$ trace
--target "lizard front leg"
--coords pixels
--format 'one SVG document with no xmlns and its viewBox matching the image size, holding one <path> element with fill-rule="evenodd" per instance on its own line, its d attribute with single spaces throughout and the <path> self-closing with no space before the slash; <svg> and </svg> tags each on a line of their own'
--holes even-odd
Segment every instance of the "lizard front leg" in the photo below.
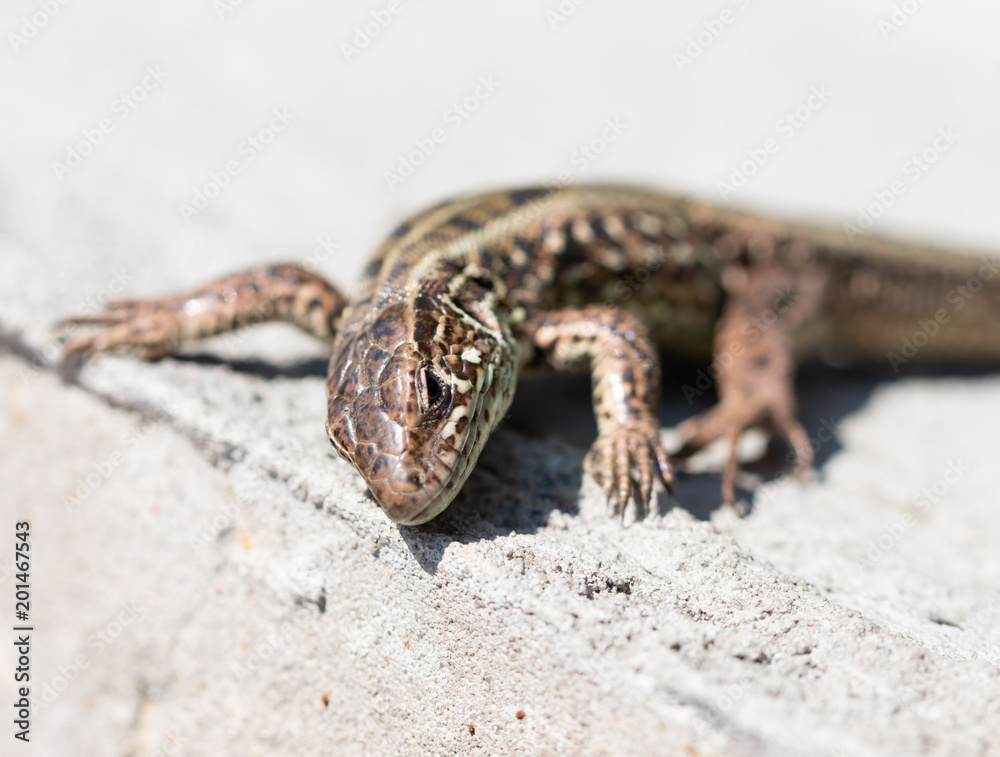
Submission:
<svg viewBox="0 0 1000 757">
<path fill-rule="evenodd" d="M 644 324 L 633 315 L 619 308 L 594 305 L 579 309 L 568 309 L 545 314 L 532 323 L 531 340 L 549 363 L 558 370 L 575 370 L 589 366 L 592 376 L 593 400 L 599 435 L 585 458 L 585 470 L 602 486 L 609 500 L 614 499 L 616 512 L 623 514 L 629 500 L 636 494 L 636 504 L 644 512 L 648 510 L 655 476 L 671 491 L 673 480 L 667 456 L 660 443 L 658 414 L 659 384 L 659 366 L 655 349 Z"/>
<path fill-rule="evenodd" d="M 808 278 L 797 278 L 787 272 L 772 268 L 749 270 L 735 267 L 726 271 L 724 279 L 729 296 L 716 329 L 713 362 L 719 397 L 719 403 L 706 413 L 681 424 L 678 428 L 683 444 L 675 457 L 686 458 L 721 437 L 729 443 L 729 454 L 722 478 L 723 499 L 730 504 L 735 503 L 735 481 L 738 470 L 736 444 L 745 430 L 756 427 L 783 435 L 794 449 L 796 472 L 806 471 L 813 463 L 813 455 L 806 432 L 796 418 L 796 401 L 793 384 L 795 365 L 791 347 L 791 330 L 816 311 L 820 298 L 821 282 Z"/>
<path fill-rule="evenodd" d="M 67 354 L 81 354 L 124 351 L 136 352 L 148 359 L 155 359 L 176 352 L 183 341 L 203 338 L 267 321 L 286 321 L 325 341 L 332 341 L 346 301 L 339 291 L 322 278 L 296 265 L 287 264 L 256 268 L 226 277 L 187 294 L 160 298 L 115 300 L 108 303 L 104 311 L 94 315 L 65 319 L 61 324 L 99 327 L 91 333 L 70 338 L 66 344 Z"/>
</svg>

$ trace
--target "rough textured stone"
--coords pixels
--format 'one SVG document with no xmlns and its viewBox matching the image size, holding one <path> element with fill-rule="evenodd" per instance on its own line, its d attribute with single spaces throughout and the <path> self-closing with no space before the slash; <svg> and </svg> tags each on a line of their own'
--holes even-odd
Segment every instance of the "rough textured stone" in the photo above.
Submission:
<svg viewBox="0 0 1000 757">
<path fill-rule="evenodd" d="M 972 31 L 950 10 L 929 4 L 883 41 L 875 7 L 804 11 L 801 4 L 751 5 L 689 68 L 678 72 L 671 57 L 709 19 L 691 4 L 665 3 L 615 30 L 612 4 L 584 4 L 553 30 L 538 6 L 517 2 L 485 13 L 496 42 L 471 33 L 465 5 L 404 5 L 362 54 L 346 62 L 341 47 L 367 19 L 368 9 L 280 10 L 241 4 L 218 20 L 206 2 L 153 13 L 122 2 L 114 14 L 71 3 L 8 61 L 0 99 L 10 105 L 1 134 L 0 195 L 0 524 L 0 617 L 12 617 L 11 531 L 14 520 L 32 520 L 33 652 L 33 755 L 400 754 L 985 755 L 1000 754 L 1000 509 L 996 505 L 1000 375 L 869 372 L 808 368 L 801 377 L 802 415 L 817 444 L 821 476 L 806 484 L 777 477 L 783 454 L 751 436 L 743 446 L 747 458 L 766 457 L 742 483 L 763 483 L 742 514 L 718 506 L 717 449 L 678 481 L 679 505 L 663 498 L 661 514 L 623 526 L 608 517 L 597 487 L 580 472 L 592 428 L 585 380 L 555 378 L 524 388 L 508 424 L 496 434 L 458 503 L 426 527 L 398 528 L 387 521 L 324 439 L 323 349 L 280 325 L 215 340 L 155 365 L 115 357 L 93 362 L 68 384 L 60 378 L 51 323 L 123 283 L 129 296 L 174 291 L 240 267 L 277 258 L 305 260 L 346 286 L 375 242 L 402 214 L 457 191 L 544 179 L 570 168 L 577 179 L 647 180 L 715 197 L 715 182 L 817 83 L 829 83 L 835 96 L 731 202 L 846 220 L 950 119 L 963 141 L 887 214 L 882 228 L 999 248 L 995 219 L 998 111 L 982 71 L 996 71 L 995 13 Z M 186 223 L 178 209 L 282 106 L 296 116 L 204 211 Z M 382 174 L 439 124 L 449 139 L 394 193 Z M 103 117 L 116 127 L 79 167 L 58 181 L 50 164 Z M 624 136 L 584 173 L 571 156 L 613 115 L 629 124 Z M 689 406 L 681 390 L 695 368 L 668 371 L 663 431 L 712 400 L 709 392 Z M 492 73 L 502 86 L 455 130 L 443 113 Z M 169 75 L 122 121 L 113 102 L 157 64 Z M 12 646 L 0 639 L 0 672 L 14 669 Z"/>
</svg>

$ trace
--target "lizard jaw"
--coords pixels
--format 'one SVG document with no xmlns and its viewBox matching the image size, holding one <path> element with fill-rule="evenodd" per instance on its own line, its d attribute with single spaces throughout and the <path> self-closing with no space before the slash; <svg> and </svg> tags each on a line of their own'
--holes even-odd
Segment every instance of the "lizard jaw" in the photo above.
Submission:
<svg viewBox="0 0 1000 757">
<path fill-rule="evenodd" d="M 449 505 L 457 493 L 457 488 L 441 486 L 428 497 L 428 488 L 422 487 L 411 493 L 395 491 L 383 480 L 377 482 L 368 481 L 369 490 L 389 519 L 398 524 L 414 526 L 423 524 L 433 519 Z"/>
<path fill-rule="evenodd" d="M 351 460 L 365 479 L 371 493 L 387 516 L 394 522 L 404 525 L 418 525 L 428 522 L 448 507 L 459 493 L 475 466 L 491 429 L 479 412 L 484 398 L 481 394 L 474 407 L 472 421 L 468 422 L 469 408 L 461 406 L 455 408 L 430 438 L 409 429 L 401 430 L 404 441 L 401 452 L 383 456 L 388 458 L 386 467 L 367 472 Z M 464 433 L 456 433 L 455 428 L 461 421 L 466 421 Z"/>
</svg>

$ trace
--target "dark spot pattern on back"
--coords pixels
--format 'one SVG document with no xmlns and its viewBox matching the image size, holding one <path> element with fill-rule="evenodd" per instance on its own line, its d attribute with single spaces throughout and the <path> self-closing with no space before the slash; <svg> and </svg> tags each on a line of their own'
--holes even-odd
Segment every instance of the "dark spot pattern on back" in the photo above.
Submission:
<svg viewBox="0 0 1000 757">
<path fill-rule="evenodd" d="M 573 222 L 568 222 L 562 228 L 562 232 L 565 238 L 565 241 L 561 250 L 558 254 L 562 264 L 568 267 L 588 261 L 587 248 L 576 239 L 572 232 Z"/>
<path fill-rule="evenodd" d="M 362 275 L 364 279 L 371 279 L 377 277 L 381 271 L 384 260 L 383 256 L 381 256 L 374 258 L 367 263 L 363 271 Z"/>
<path fill-rule="evenodd" d="M 519 207 L 539 198 L 545 197 L 554 190 L 538 187 L 540 188 L 534 188 L 518 190 L 510 192 L 509 196 L 514 206 Z"/>
<path fill-rule="evenodd" d="M 448 221 L 449 225 L 456 228 L 467 231 L 474 231 L 481 228 L 481 224 L 475 220 L 463 215 L 456 215 Z"/>
<path fill-rule="evenodd" d="M 390 235 L 390 238 L 398 239 L 406 235 L 412 228 L 412 224 L 410 220 L 407 220 L 397 226 Z"/>
<path fill-rule="evenodd" d="M 538 241 L 537 239 L 532 239 L 527 237 L 515 235 L 512 239 L 512 244 L 529 255 L 533 253 L 537 245 Z"/>
</svg>

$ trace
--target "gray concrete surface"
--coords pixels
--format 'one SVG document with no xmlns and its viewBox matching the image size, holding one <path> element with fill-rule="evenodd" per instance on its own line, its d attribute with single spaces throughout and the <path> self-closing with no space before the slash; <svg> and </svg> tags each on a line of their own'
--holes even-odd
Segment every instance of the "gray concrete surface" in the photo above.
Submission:
<svg viewBox="0 0 1000 757">
<path fill-rule="evenodd" d="M 996 497 L 1000 374 L 932 375 L 907 367 L 893 383 L 880 374 L 811 368 L 801 377 L 802 415 L 819 448 L 820 476 L 808 484 L 773 477 L 758 488 L 745 514 L 718 507 L 718 450 L 709 450 L 655 517 L 621 526 L 607 516 L 596 486 L 579 472 L 590 423 L 584 382 L 571 378 L 525 387 L 511 422 L 495 436 L 459 502 L 427 527 L 397 529 L 367 499 L 360 479 L 329 453 L 323 431 L 323 351 L 310 340 L 277 325 L 209 343 L 156 365 L 115 357 L 87 365 L 73 384 L 60 379 L 52 319 L 84 311 L 115 290 L 138 296 L 182 289 L 236 268 L 276 259 L 307 261 L 346 287 L 380 237 L 402 215 L 457 191 L 549 180 L 568 169 L 576 179 L 642 183 L 839 226 L 899 180 L 907 183 L 876 221 L 877 231 L 987 250 L 1000 250 L 996 82 L 998 10 L 982 3 L 720 4 L 505 3 L 497 8 L 457 3 L 286 7 L 195 2 L 138 6 L 107 1 L 96 5 L 13 3 L 2 14 L 7 37 L 0 88 L 0 445 L 0 626 L 13 626 L 13 522 L 32 522 L 32 742 L 15 743 L 9 716 L 0 732 L 0 753 L 38 755 L 397 754 L 1000 755 L 1000 512 Z M 391 189 L 384 174 L 437 127 L 448 137 L 406 180 Z M 718 191 L 749 153 L 773 136 L 780 145 L 735 194 Z M 692 410 L 679 390 L 692 374 L 679 367 L 667 381 L 664 438 Z M 592 163 L 575 152 L 611 118 L 627 126 Z M 238 170 L 197 216 L 182 209 L 232 161 Z M 345 55 L 360 26 L 384 9 L 392 19 L 363 50 Z M 831 95 L 789 134 L 783 114 L 804 105 L 815 86 Z M 940 128 L 959 136 L 915 174 L 910 156 L 931 148 Z M 270 122 L 277 108 L 287 123 L 262 150 L 240 144 Z M 481 76 L 495 84 L 466 119 L 449 108 L 475 91 Z M 13 696 L 13 645 L 0 639 L 3 702 Z M 743 476 L 745 486 L 777 472 L 773 463 Z M 106 118 L 106 128 L 93 150 L 78 146 Z M 759 436 L 743 445 L 748 460 L 766 451 Z M 66 173 L 67 151 L 90 152 Z"/>
</svg>

